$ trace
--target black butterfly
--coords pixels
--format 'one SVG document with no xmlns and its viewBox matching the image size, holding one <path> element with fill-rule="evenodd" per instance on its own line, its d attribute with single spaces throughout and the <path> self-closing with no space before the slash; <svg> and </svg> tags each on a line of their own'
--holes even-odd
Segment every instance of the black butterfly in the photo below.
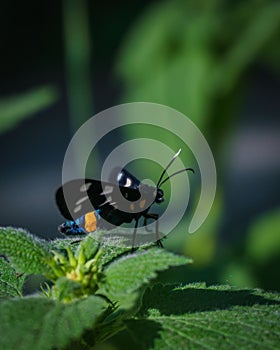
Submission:
<svg viewBox="0 0 280 350">
<path fill-rule="evenodd" d="M 153 203 L 162 203 L 164 200 L 164 192 L 160 187 L 173 176 L 185 171 L 195 171 L 191 168 L 186 168 L 176 172 L 163 180 L 167 170 L 178 156 L 181 150 L 179 150 L 171 160 L 162 173 L 155 187 L 144 184 L 126 170 L 119 168 L 115 168 L 112 173 L 108 182 L 90 179 L 77 179 L 67 182 L 56 191 L 56 202 L 61 213 L 66 219 L 70 220 L 59 226 L 59 232 L 69 235 L 82 234 L 94 231 L 97 228 L 110 229 L 117 226 L 135 221 L 132 244 L 133 249 L 134 247 L 136 233 L 140 218 L 143 217 L 145 227 L 147 224 L 147 220 L 152 219 L 156 221 L 156 241 L 158 246 L 163 247 L 159 235 L 158 220 L 158 214 L 149 213 L 150 208 Z M 67 193 L 67 203 L 66 205 L 65 193 Z M 118 207 L 121 203 L 121 209 Z"/>
</svg>

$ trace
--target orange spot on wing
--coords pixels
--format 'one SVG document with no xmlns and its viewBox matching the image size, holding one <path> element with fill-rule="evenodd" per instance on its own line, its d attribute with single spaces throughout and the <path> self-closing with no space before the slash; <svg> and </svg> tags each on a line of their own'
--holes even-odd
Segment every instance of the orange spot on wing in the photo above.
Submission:
<svg viewBox="0 0 280 350">
<path fill-rule="evenodd" d="M 97 222 L 96 217 L 94 212 L 90 212 L 86 214 L 85 215 L 85 223 L 84 227 L 87 232 L 92 232 L 96 230 L 96 224 Z"/>
<path fill-rule="evenodd" d="M 140 201 L 139 205 L 141 209 L 143 209 L 145 205 L 146 201 L 145 199 L 144 199 Z"/>
</svg>

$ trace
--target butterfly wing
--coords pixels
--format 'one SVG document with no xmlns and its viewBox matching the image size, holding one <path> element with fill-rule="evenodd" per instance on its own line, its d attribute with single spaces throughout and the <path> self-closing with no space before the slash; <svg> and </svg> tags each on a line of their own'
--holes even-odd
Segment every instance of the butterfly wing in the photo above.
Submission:
<svg viewBox="0 0 280 350">
<path fill-rule="evenodd" d="M 105 201 L 106 197 L 101 195 L 102 189 L 101 182 L 96 180 L 88 179 L 76 179 L 71 181 L 67 182 L 56 191 L 56 202 L 59 209 L 61 213 L 66 219 L 70 220 L 74 220 L 88 212 L 92 211 L 92 205 L 96 210 L 100 204 Z"/>
<path fill-rule="evenodd" d="M 124 222 L 124 213 L 127 217 L 127 212 L 123 212 L 117 209 L 118 203 L 120 200 L 120 193 L 126 199 L 131 202 L 138 200 L 140 197 L 140 191 L 136 188 L 125 187 L 117 184 L 90 179 L 76 179 L 66 183 L 57 190 L 56 195 L 56 203 L 62 215 L 69 220 L 74 220 L 91 211 L 93 206 L 95 210 L 100 210 L 100 215 L 105 219 L 117 225 L 119 221 Z M 120 218 L 117 220 L 117 215 Z"/>
</svg>

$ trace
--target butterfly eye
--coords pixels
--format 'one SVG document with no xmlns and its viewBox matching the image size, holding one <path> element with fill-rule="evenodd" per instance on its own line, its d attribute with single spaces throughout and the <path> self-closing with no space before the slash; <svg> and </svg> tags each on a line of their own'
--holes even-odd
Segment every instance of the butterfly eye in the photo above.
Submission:
<svg viewBox="0 0 280 350">
<path fill-rule="evenodd" d="M 157 203 L 162 203 L 164 200 L 164 194 L 163 190 L 159 189 L 157 189 L 157 191 L 155 201 Z"/>
<path fill-rule="evenodd" d="M 127 177 L 126 182 L 124 186 L 125 187 L 131 187 L 132 183 L 132 180 L 128 178 Z"/>
<path fill-rule="evenodd" d="M 117 179 L 118 182 L 121 186 L 126 187 L 131 187 L 132 183 L 132 182 L 131 178 L 130 178 L 123 173 L 123 171 L 122 171 L 118 174 Z"/>
</svg>

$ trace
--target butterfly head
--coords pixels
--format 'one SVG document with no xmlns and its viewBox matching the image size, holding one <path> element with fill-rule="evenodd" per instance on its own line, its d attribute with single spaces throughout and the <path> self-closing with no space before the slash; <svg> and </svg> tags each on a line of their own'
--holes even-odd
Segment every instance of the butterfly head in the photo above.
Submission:
<svg viewBox="0 0 280 350">
<path fill-rule="evenodd" d="M 158 188 L 157 189 L 157 194 L 156 192 L 155 202 L 158 203 L 158 204 L 163 202 L 164 200 L 164 193 L 162 189 Z"/>
</svg>

